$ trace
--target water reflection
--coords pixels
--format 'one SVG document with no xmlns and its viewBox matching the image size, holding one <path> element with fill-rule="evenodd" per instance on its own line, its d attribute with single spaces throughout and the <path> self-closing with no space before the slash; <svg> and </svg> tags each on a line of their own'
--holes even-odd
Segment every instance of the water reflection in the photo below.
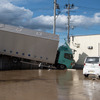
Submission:
<svg viewBox="0 0 100 100">
<path fill-rule="evenodd" d="M 99 84 L 100 84 L 100 80 L 96 80 L 94 81 L 90 79 L 86 79 L 83 77 L 82 70 L 26 70 L 20 71 L 16 70 L 18 71 L 6 71 L 0 72 L 0 100 L 13 100 L 11 99 L 18 100 L 33 100 L 35 97 L 35 100 L 99 100 L 100 89 Z M 2 98 L 4 99 L 1 99 Z"/>
<path fill-rule="evenodd" d="M 89 99 L 90 100 L 99 100 L 100 98 L 99 96 L 100 92 L 100 80 L 92 80 L 87 79 L 83 80 L 84 91 L 87 96 Z"/>
<path fill-rule="evenodd" d="M 57 96 L 59 96 L 59 100 L 67 100 L 65 99 L 70 100 L 88 100 L 86 94 L 85 96 L 84 92 L 85 94 L 83 85 L 82 81 L 83 80 L 79 78 L 82 78 L 82 72 L 80 75 L 80 72 L 76 71 L 71 71 L 73 70 L 69 71 L 66 71 L 58 75 L 57 74 L 58 78 L 57 82 L 58 86 L 57 90 L 59 95 Z"/>
<path fill-rule="evenodd" d="M 33 99 L 38 100 L 59 100 L 57 99 L 56 82 L 55 80 L 56 76 L 55 71 L 39 70 L 25 70 L 21 71 L 10 71 L 0 72 L 0 81 L 1 79 L 0 86 L 0 100 L 14 100 L 12 99 L 17 100 L 35 100 Z M 17 79 L 17 83 L 16 81 Z M 25 81 L 26 80 L 28 81 Z"/>
</svg>

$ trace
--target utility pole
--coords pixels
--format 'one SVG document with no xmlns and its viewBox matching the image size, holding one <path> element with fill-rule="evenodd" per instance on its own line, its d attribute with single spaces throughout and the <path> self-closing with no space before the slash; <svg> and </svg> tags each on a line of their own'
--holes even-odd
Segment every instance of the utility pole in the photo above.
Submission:
<svg viewBox="0 0 100 100">
<path fill-rule="evenodd" d="M 56 30 L 56 0 L 54 0 L 54 19 L 53 30 L 53 34 L 55 34 Z"/>
<path fill-rule="evenodd" d="M 68 43 L 70 42 L 69 38 L 70 26 L 70 4 L 68 4 L 68 33 L 67 37 Z"/>
<path fill-rule="evenodd" d="M 74 7 L 73 3 L 72 5 L 70 5 L 69 0 L 68 0 L 68 4 L 65 5 L 67 10 L 68 10 L 68 18 L 67 16 L 68 20 L 68 24 L 67 29 L 68 30 L 67 37 L 67 41 L 69 45 L 70 40 L 70 36 L 69 38 L 70 34 L 69 36 L 70 32 L 70 17 L 71 19 L 70 14 L 70 10 L 74 8 Z"/>
<path fill-rule="evenodd" d="M 57 33 L 56 32 L 56 9 L 60 9 L 59 4 L 57 4 L 57 0 L 54 0 L 54 19 L 53 30 L 53 34 Z M 58 13 L 59 15 L 59 12 Z"/>
</svg>

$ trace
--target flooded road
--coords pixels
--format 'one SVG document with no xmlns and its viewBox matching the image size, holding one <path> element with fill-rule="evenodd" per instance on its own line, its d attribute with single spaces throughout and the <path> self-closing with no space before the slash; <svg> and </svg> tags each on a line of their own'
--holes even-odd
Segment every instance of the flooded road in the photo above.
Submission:
<svg viewBox="0 0 100 100">
<path fill-rule="evenodd" d="M 0 100 L 99 100 L 100 98 L 99 93 L 100 95 L 100 80 L 92 80 L 91 78 L 87 79 L 82 75 L 82 70 L 15 70 L 13 71 L 0 71 Z"/>
</svg>

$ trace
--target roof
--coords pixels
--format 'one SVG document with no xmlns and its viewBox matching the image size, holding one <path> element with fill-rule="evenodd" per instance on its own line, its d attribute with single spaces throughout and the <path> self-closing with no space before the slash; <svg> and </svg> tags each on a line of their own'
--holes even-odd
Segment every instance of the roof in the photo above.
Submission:
<svg viewBox="0 0 100 100">
<path fill-rule="evenodd" d="M 96 35 L 100 35 L 100 34 L 88 34 L 86 35 L 73 35 L 69 37 L 73 37 L 82 36 L 91 36 Z"/>
<path fill-rule="evenodd" d="M 21 27 L 11 26 L 13 25 L 0 24 L 0 30 L 2 31 L 6 31 L 14 33 L 16 33 L 25 35 L 34 36 L 47 39 L 55 40 L 59 41 L 59 36 L 54 34 L 49 33 L 40 31 L 36 31 L 31 29 L 24 28 L 20 26 Z"/>
</svg>

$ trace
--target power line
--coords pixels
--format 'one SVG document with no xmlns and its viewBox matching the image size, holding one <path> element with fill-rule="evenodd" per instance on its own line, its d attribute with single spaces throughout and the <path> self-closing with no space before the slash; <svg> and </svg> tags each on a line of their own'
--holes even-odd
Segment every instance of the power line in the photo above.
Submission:
<svg viewBox="0 0 100 100">
<path fill-rule="evenodd" d="M 44 7 L 38 8 L 31 7 L 32 10 L 53 10 L 53 6 L 49 7 L 42 8 Z M 93 10 L 99 10 L 100 12 L 100 8 L 87 7 L 83 6 L 78 6 L 78 5 L 75 7 L 79 7 L 84 9 Z M 64 7 L 64 5 L 60 6 L 60 9 L 63 9 Z"/>
<path fill-rule="evenodd" d="M 79 6 L 77 4 L 77 7 L 84 8 L 92 10 L 99 10 L 100 12 L 100 8 L 95 8 L 91 7 Z"/>
</svg>

